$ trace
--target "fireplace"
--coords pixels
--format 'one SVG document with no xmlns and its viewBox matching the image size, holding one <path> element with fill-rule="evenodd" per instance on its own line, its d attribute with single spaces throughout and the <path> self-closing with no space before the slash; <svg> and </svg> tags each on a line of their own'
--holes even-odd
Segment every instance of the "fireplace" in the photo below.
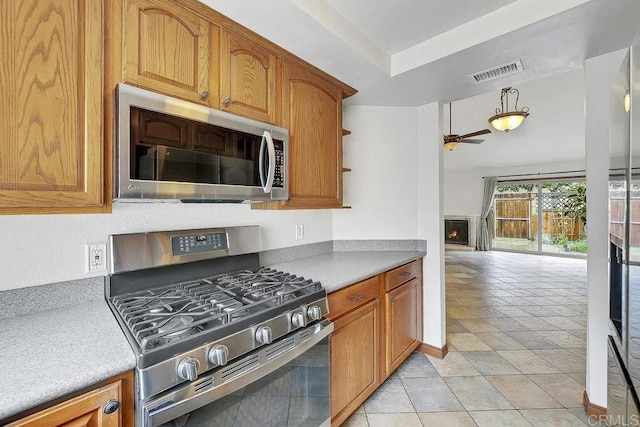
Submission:
<svg viewBox="0 0 640 427">
<path fill-rule="evenodd" d="M 461 220 L 445 219 L 445 243 L 458 245 L 469 246 L 469 221 L 466 219 Z"/>
</svg>

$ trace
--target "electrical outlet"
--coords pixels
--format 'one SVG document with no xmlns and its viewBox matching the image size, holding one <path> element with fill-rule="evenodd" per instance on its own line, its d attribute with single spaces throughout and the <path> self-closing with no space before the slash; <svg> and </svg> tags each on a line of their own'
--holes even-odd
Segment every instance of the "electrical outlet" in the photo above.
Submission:
<svg viewBox="0 0 640 427">
<path fill-rule="evenodd" d="M 106 258 L 107 254 L 106 247 L 106 243 L 85 243 L 86 267 L 86 272 L 99 271 L 106 271 L 107 267 L 107 263 Z"/>
<path fill-rule="evenodd" d="M 295 240 L 304 240 L 304 225 L 302 224 L 297 224 L 295 227 Z"/>
</svg>

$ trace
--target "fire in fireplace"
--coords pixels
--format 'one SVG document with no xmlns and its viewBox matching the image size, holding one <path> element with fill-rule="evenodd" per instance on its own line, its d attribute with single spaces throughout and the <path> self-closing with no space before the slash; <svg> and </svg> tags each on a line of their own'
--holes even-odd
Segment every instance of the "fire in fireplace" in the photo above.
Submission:
<svg viewBox="0 0 640 427">
<path fill-rule="evenodd" d="M 467 220 L 451 220 L 445 219 L 445 243 L 448 243 L 462 245 L 469 245 L 469 224 Z"/>
</svg>

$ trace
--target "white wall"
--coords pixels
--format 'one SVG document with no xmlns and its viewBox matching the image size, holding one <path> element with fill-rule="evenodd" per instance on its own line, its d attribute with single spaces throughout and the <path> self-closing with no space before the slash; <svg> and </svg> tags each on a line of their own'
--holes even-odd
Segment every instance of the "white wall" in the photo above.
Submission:
<svg viewBox="0 0 640 427">
<path fill-rule="evenodd" d="M 453 102 L 452 107 L 452 129 L 454 134 L 463 134 L 487 128 L 493 132 L 477 138 L 485 141 L 481 144 L 460 144 L 455 151 L 445 151 L 444 167 L 446 171 L 514 166 L 584 159 L 584 141 L 581 137 L 584 129 L 584 100 L 583 71 L 579 69 L 543 79 L 527 82 L 515 87 L 520 93 L 518 108 L 528 107 L 530 114 L 519 128 L 508 132 L 495 131 L 488 123 L 488 119 L 500 105 L 500 91 L 492 92 Z M 445 132 L 449 133 L 448 122 L 449 118 L 448 105 L 444 108 Z M 509 96 L 509 110 L 513 109 L 515 100 L 514 95 Z"/>
<path fill-rule="evenodd" d="M 363 239 L 417 239 L 417 216 L 418 170 L 416 124 L 416 107 L 382 107 L 345 106 L 343 125 L 353 133 L 343 139 L 344 165 L 353 171 L 344 174 L 344 204 L 353 208 L 333 212 L 333 236 L 336 240 Z"/>
<path fill-rule="evenodd" d="M 445 285 L 444 239 L 443 180 L 443 174 L 442 119 L 442 107 L 440 103 L 432 103 L 418 108 L 418 157 L 420 164 L 418 180 L 419 184 L 418 229 L 418 234 L 421 239 L 427 240 L 427 255 L 423 260 L 423 342 L 438 348 L 442 348 L 446 342 Z"/>
<path fill-rule="evenodd" d="M 452 170 L 444 172 L 444 211 L 446 215 L 480 215 L 482 203 L 483 185 L 483 176 L 504 176 L 518 174 L 527 174 L 550 173 L 568 171 L 584 171 L 586 166 L 584 158 L 579 160 L 559 162 L 549 162 L 541 164 L 536 164 L 500 167 L 483 168 L 468 170 Z M 444 151 L 445 158 L 449 153 Z"/>
<path fill-rule="evenodd" d="M 423 262 L 424 279 L 423 284 L 423 342 L 439 348 L 445 344 L 443 209 L 441 204 L 443 187 L 442 171 L 441 120 L 441 104 L 434 103 L 420 107 L 384 107 L 346 106 L 344 113 L 344 126 L 353 133 L 344 139 L 344 164 L 353 171 L 345 174 L 344 193 L 344 203 L 354 208 L 333 212 L 333 239 L 427 239 L 427 255 Z"/>
<path fill-rule="evenodd" d="M 587 328 L 586 389 L 590 402 L 603 407 L 607 407 L 607 355 L 608 313 L 606 301 L 608 301 L 608 254 L 609 238 L 608 193 L 609 165 L 608 159 L 610 151 L 609 143 L 610 137 L 610 87 L 622 64 L 626 50 L 622 50 L 585 61 L 585 83 L 586 126 L 585 130 L 587 173 L 587 222 L 589 229 L 587 237 L 588 252 L 587 258 L 588 305 Z"/>
<path fill-rule="evenodd" d="M 222 204 L 169 204 L 115 203 L 112 214 L 70 215 L 0 216 L 0 291 L 100 275 L 85 273 L 85 261 L 84 244 L 90 242 L 106 242 L 109 234 L 192 228 L 256 224 L 261 226 L 264 248 L 269 249 L 332 240 L 331 210 L 279 211 L 265 211 L 251 210 L 250 205 Z M 295 241 L 295 224 L 304 224 L 304 240 Z"/>
<path fill-rule="evenodd" d="M 493 130 L 487 120 L 500 105 L 500 92 L 493 92 L 453 102 L 452 107 L 452 133 L 463 134 L 490 127 L 493 133 L 479 137 L 486 140 L 481 144 L 462 144 L 454 151 L 444 151 L 445 186 L 444 207 L 446 215 L 479 215 L 481 209 L 483 185 L 482 177 L 529 173 L 545 173 L 585 169 L 584 120 L 584 95 L 583 70 L 580 69 L 547 78 L 525 83 L 516 87 L 520 92 L 518 108 L 529 107 L 530 114 L 519 128 L 507 133 Z M 445 133 L 449 133 L 449 110 L 447 105 L 444 110 Z M 512 94 L 509 99 L 509 109 L 513 110 L 515 99 Z"/>
</svg>

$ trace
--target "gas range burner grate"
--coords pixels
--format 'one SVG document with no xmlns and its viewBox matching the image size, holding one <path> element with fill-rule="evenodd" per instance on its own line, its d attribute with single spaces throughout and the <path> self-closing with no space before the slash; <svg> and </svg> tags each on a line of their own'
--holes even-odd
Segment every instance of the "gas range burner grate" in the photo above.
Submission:
<svg viewBox="0 0 640 427">
<path fill-rule="evenodd" d="M 244 270 L 132 293 L 112 297 L 112 303 L 125 323 L 142 351 L 158 348 L 201 332 L 224 327 L 229 324 L 297 299 L 308 294 L 322 289 L 321 284 L 304 278 L 268 268 L 262 268 L 255 270 Z"/>
</svg>

